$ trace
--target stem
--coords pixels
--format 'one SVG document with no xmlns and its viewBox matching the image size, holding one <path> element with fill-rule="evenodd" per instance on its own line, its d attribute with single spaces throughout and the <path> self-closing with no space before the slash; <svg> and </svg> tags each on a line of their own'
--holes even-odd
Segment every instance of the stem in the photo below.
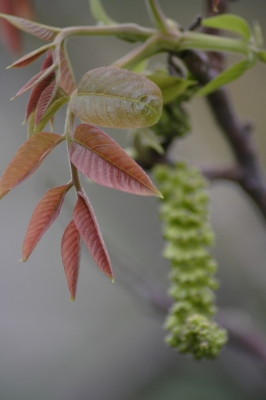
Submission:
<svg viewBox="0 0 266 400">
<path fill-rule="evenodd" d="M 73 113 L 71 112 L 69 108 L 67 110 L 65 125 L 65 130 L 64 135 L 66 136 L 67 142 L 67 151 L 69 151 L 69 146 L 71 142 L 71 139 L 74 135 L 74 121 L 75 117 Z M 82 190 L 77 168 L 75 167 L 69 159 L 70 168 L 71 172 L 71 181 L 74 185 L 77 193 L 78 192 Z"/>
<path fill-rule="evenodd" d="M 166 33 L 170 30 L 169 29 L 167 22 L 167 19 L 160 6 L 157 0 L 148 0 L 147 2 L 152 16 L 155 23 L 155 25 L 161 32 Z"/>
</svg>

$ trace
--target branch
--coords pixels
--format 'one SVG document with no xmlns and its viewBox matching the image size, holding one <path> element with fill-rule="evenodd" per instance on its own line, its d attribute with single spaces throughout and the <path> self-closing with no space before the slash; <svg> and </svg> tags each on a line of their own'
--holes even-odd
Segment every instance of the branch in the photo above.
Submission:
<svg viewBox="0 0 266 400">
<path fill-rule="evenodd" d="M 257 149 L 255 147 L 253 138 L 249 127 L 241 123 L 236 113 L 226 88 L 222 88 L 207 96 L 207 100 L 215 118 L 219 126 L 222 128 L 224 135 L 229 143 L 238 165 L 241 169 L 241 175 L 239 183 L 243 190 L 251 197 L 258 207 L 266 221 L 266 187 L 264 174 L 260 163 Z M 190 72 L 194 75 L 201 85 L 205 85 L 207 83 L 217 75 L 216 69 L 212 68 L 210 61 L 204 53 L 192 51 L 182 52 L 181 57 L 187 66 Z"/>
</svg>

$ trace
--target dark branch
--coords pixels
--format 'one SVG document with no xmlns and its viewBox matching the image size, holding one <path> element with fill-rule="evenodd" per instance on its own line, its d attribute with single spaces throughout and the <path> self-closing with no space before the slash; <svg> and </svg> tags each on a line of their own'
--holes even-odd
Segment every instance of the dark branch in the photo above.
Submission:
<svg viewBox="0 0 266 400">
<path fill-rule="evenodd" d="M 237 166 L 219 166 L 205 165 L 200 168 L 202 173 L 207 179 L 212 180 L 228 180 L 239 183 L 242 180 L 243 174 L 241 167 Z"/>
</svg>

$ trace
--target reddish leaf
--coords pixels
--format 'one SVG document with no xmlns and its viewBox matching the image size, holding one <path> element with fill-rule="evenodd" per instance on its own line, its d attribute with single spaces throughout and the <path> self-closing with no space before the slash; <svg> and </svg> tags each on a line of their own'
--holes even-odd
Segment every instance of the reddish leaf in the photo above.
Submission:
<svg viewBox="0 0 266 400">
<path fill-rule="evenodd" d="M 47 191 L 43 197 L 39 202 L 36 207 L 34 211 L 27 230 L 24 240 L 22 250 L 23 257 L 23 261 L 26 261 L 47 229 L 48 229 L 57 217 L 58 216 L 66 194 L 68 190 L 72 187 L 72 184 L 68 184 L 60 187 L 56 187 Z"/>
<path fill-rule="evenodd" d="M 41 95 L 44 90 L 51 82 L 54 78 L 56 73 L 52 72 L 50 74 L 33 88 L 27 104 L 27 106 L 25 120 L 26 121 L 32 112 L 35 110 Z M 41 67 L 41 71 L 43 71 L 47 68 L 51 66 L 53 63 L 52 51 L 49 51 L 46 56 Z"/>
<path fill-rule="evenodd" d="M 5 195 L 13 188 L 24 181 L 26 179 L 38 168 L 45 158 L 53 149 L 57 145 L 64 140 L 64 137 L 57 134 L 42 132 L 34 135 L 27 140 L 18 150 L 16 154 L 4 172 L 0 180 L 0 200 Z"/>
<path fill-rule="evenodd" d="M 71 94 L 76 88 L 76 85 L 73 73 L 68 57 L 66 48 L 64 42 L 64 47 L 61 48 L 60 57 L 60 73 L 61 71 L 60 85 L 65 91 L 67 94 Z"/>
<path fill-rule="evenodd" d="M 6 20 L 2 19 L 4 20 L 1 20 L 1 34 L 0 36 L 4 44 L 7 48 L 10 51 L 15 54 L 17 54 L 21 51 L 22 47 L 21 32 L 20 34 L 19 30 L 12 25 Z M 10 0 L 0 0 L 0 11 L 4 13 L 11 14 L 15 13 L 14 12 L 14 5 L 12 1 Z"/>
<path fill-rule="evenodd" d="M 55 114 L 61 107 L 69 101 L 69 97 L 65 96 L 60 98 L 60 94 L 61 90 L 60 87 L 53 101 L 47 109 L 43 115 L 40 121 L 37 126 L 34 127 L 34 132 L 38 132 L 42 131 L 45 126 L 50 120 L 50 122 L 52 121 Z"/>
<path fill-rule="evenodd" d="M 31 64 L 32 63 L 37 59 L 44 53 L 49 49 L 51 48 L 51 45 L 49 44 L 44 46 L 43 46 L 38 49 L 31 52 L 25 55 L 9 66 L 8 68 L 21 68 Z"/>
<path fill-rule="evenodd" d="M 106 248 L 95 216 L 92 207 L 89 202 L 84 192 L 78 192 L 78 198 L 74 209 L 73 218 L 76 226 L 82 238 L 95 261 L 99 268 L 113 281 L 113 276 L 110 259 Z"/>
<path fill-rule="evenodd" d="M 101 130 L 93 125 L 85 124 L 81 124 L 76 129 L 73 140 L 70 146 L 69 152 L 71 161 L 81 172 L 94 181 L 102 185 L 130 193 L 141 195 L 154 195 L 161 196 L 160 192 L 157 190 L 145 172 L 141 168 L 117 143 Z"/>
<path fill-rule="evenodd" d="M 71 300 L 75 299 L 79 268 L 80 254 L 80 248 L 81 250 L 80 241 L 80 235 L 73 220 L 69 224 L 66 228 L 62 238 L 61 246 L 61 250 L 62 260 L 67 281 L 69 290 L 71 295 Z"/>
<path fill-rule="evenodd" d="M 57 66 L 53 65 L 43 70 L 38 73 L 25 84 L 12 99 L 13 99 L 19 96 L 40 83 L 54 71 L 56 67 Z"/>
<path fill-rule="evenodd" d="M 40 121 L 45 112 L 49 106 L 49 105 L 55 94 L 55 88 L 57 91 L 55 79 L 50 85 L 45 88 L 41 94 L 40 99 L 39 99 L 36 111 L 35 120 L 35 124 L 37 125 Z"/>
<path fill-rule="evenodd" d="M 4 14 L 0 14 L 0 17 L 4 18 L 7 21 L 14 26 L 19 29 L 35 36 L 42 40 L 47 41 L 52 41 L 57 35 L 60 31 L 60 29 L 58 28 L 48 26 L 41 24 L 22 18 L 17 17 L 10 15 Z"/>
</svg>

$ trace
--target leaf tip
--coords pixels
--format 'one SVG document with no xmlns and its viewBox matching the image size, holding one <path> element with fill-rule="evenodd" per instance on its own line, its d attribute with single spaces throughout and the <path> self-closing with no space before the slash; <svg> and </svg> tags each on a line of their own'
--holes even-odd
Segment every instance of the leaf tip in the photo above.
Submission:
<svg viewBox="0 0 266 400">
<path fill-rule="evenodd" d="M 71 303 L 73 303 L 75 299 L 75 295 L 71 295 L 70 300 Z"/>
</svg>

